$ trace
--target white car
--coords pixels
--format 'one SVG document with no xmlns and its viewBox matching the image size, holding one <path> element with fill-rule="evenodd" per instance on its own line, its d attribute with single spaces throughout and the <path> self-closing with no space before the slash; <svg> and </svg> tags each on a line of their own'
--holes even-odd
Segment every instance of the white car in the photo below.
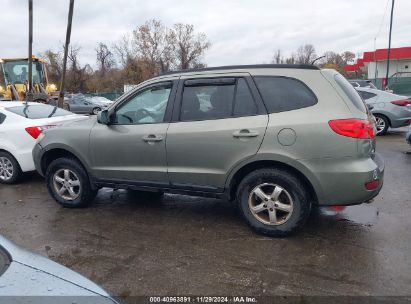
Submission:
<svg viewBox="0 0 411 304">
<path fill-rule="evenodd" d="M 50 128 L 67 121 L 82 119 L 86 116 L 77 115 L 62 109 L 53 106 L 36 103 L 10 102 L 0 102 L 0 183 L 9 184 L 16 183 L 24 172 L 34 171 L 35 168 L 32 156 L 32 151 L 37 139 L 45 129 Z"/>
<path fill-rule="evenodd" d="M 16 245 L 0 235 L 0 303 L 5 304 L 11 303 L 28 304 L 45 304 L 49 303 L 70 304 L 74 303 L 81 304 L 118 304 L 120 303 L 110 296 L 107 292 L 97 285 L 79 274 L 48 259 L 28 251 Z"/>
<path fill-rule="evenodd" d="M 376 119 L 377 135 L 382 135 L 386 134 L 389 128 L 398 128 L 410 125 L 411 123 L 411 101 L 409 97 L 395 94 L 380 90 L 371 88 L 357 87 L 357 91 L 366 103 L 373 106 L 372 113 Z"/>
</svg>

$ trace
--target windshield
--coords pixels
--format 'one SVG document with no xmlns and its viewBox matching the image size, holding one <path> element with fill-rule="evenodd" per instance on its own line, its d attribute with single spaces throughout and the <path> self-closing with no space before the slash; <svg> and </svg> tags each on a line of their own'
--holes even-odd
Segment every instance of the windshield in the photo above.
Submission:
<svg viewBox="0 0 411 304">
<path fill-rule="evenodd" d="M 9 61 L 3 63 L 4 76 L 6 85 L 13 84 L 25 84 L 28 80 L 28 60 L 19 60 L 17 61 Z M 35 61 L 33 64 L 32 72 L 33 74 L 33 84 L 40 83 L 44 83 L 45 81 L 43 66 L 41 62 Z"/>
<path fill-rule="evenodd" d="M 8 267 L 10 263 L 11 262 L 7 253 L 0 245 L 0 276 L 5 272 Z"/>
<path fill-rule="evenodd" d="M 13 113 L 26 118 L 31 119 L 39 119 L 55 117 L 73 115 L 71 112 L 61 109 L 57 107 L 46 105 L 21 105 L 23 106 L 18 106 L 6 108 L 6 110 Z"/>
</svg>

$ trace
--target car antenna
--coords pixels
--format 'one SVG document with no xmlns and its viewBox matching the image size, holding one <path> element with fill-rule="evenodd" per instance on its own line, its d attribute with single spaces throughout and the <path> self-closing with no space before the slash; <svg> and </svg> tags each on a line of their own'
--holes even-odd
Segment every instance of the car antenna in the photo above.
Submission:
<svg viewBox="0 0 411 304">
<path fill-rule="evenodd" d="M 324 55 L 319 57 L 318 57 L 311 62 L 311 65 L 314 65 L 315 62 L 321 59 L 327 57 Z"/>
</svg>

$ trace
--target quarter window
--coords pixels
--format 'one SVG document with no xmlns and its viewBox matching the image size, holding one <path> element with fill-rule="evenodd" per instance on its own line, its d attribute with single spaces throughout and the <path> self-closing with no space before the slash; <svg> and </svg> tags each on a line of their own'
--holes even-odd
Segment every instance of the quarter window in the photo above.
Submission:
<svg viewBox="0 0 411 304">
<path fill-rule="evenodd" d="M 144 89 L 119 106 L 116 110 L 114 120 L 114 124 L 124 125 L 137 124 L 142 124 L 159 123 L 163 122 L 172 86 L 172 82 L 154 86 Z"/>
<path fill-rule="evenodd" d="M 372 98 L 376 96 L 378 94 L 376 94 L 369 92 L 361 91 L 357 91 L 363 99 L 363 100 L 367 100 Z"/>
<path fill-rule="evenodd" d="M 340 74 L 335 74 L 334 78 L 336 82 L 344 92 L 349 99 L 356 108 L 365 113 L 367 113 L 367 109 L 362 99 L 357 92 L 344 77 Z"/>
<path fill-rule="evenodd" d="M 275 113 L 287 111 L 309 107 L 314 105 L 317 103 L 317 99 L 313 92 L 303 83 L 296 79 L 285 77 L 271 77 L 261 76 L 254 78 L 258 88 L 262 96 L 264 102 L 270 114 L 271 113 Z"/>
<path fill-rule="evenodd" d="M 207 120 L 230 118 L 233 117 L 248 116 L 257 114 L 257 108 L 247 83 L 242 77 L 238 79 L 226 79 L 227 81 L 215 79 L 195 81 L 195 80 L 186 81 L 183 93 L 180 116 L 180 120 L 184 121 Z"/>
</svg>

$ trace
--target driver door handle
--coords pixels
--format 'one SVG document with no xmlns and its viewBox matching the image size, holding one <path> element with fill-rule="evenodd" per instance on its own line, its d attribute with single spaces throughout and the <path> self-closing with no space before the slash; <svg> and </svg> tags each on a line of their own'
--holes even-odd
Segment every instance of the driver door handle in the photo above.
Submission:
<svg viewBox="0 0 411 304">
<path fill-rule="evenodd" d="M 237 131 L 233 133 L 233 137 L 238 138 L 244 138 L 257 137 L 259 134 L 259 132 L 253 131 L 251 131 L 247 129 L 242 129 L 244 130 Z"/>
<path fill-rule="evenodd" d="M 143 137 L 143 141 L 148 142 L 161 142 L 163 139 L 163 137 L 158 135 L 151 134 Z"/>
</svg>

